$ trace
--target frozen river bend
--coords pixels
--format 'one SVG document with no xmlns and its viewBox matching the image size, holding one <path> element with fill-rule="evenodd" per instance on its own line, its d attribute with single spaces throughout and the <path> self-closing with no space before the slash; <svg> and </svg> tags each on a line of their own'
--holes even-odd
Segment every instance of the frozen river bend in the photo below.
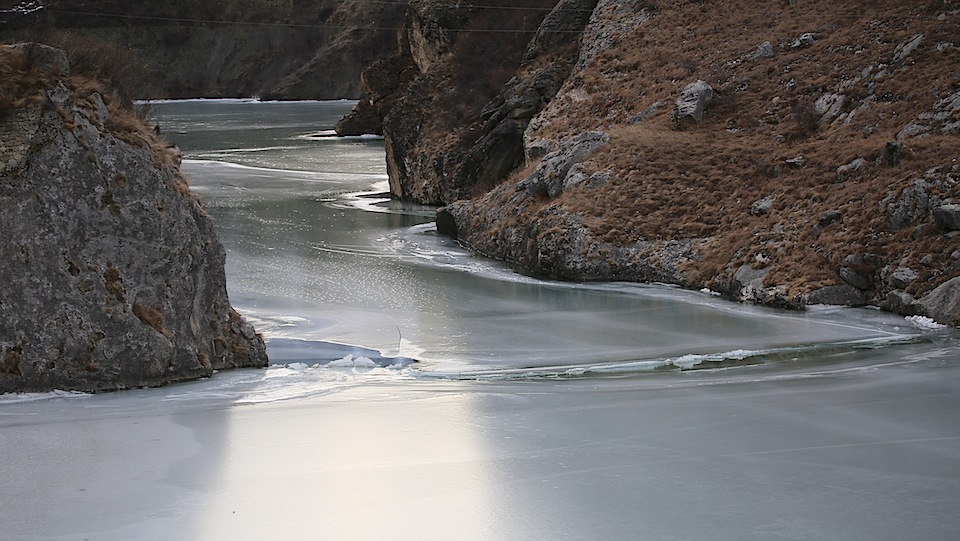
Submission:
<svg viewBox="0 0 960 541">
<path fill-rule="evenodd" d="M 185 150 L 184 170 L 216 221 L 227 252 L 230 301 L 265 333 L 272 366 L 265 370 L 236 371 L 191 384 L 102 395 L 8 395 L 0 397 L 0 532 L 12 540 L 405 539 L 525 540 L 666 539 L 952 539 L 960 525 L 955 503 L 960 499 L 960 342 L 955 331 L 868 310 L 829 309 L 797 314 L 731 304 L 708 293 L 632 284 L 567 284 L 534 280 L 473 256 L 433 231 L 431 209 L 399 205 L 379 195 L 386 187 L 381 140 L 331 138 L 328 130 L 352 103 L 201 102 L 156 103 L 155 113 L 166 136 Z"/>
</svg>

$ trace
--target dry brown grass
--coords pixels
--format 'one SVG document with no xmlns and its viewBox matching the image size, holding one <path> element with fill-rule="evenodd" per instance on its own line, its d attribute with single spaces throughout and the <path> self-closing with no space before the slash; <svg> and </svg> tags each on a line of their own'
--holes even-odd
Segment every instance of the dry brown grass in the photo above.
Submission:
<svg viewBox="0 0 960 541">
<path fill-rule="evenodd" d="M 135 303 L 132 308 L 133 313 L 139 318 L 141 322 L 157 331 L 165 336 L 169 336 L 169 332 L 164 325 L 164 317 L 161 311 L 149 306 Z"/>
<path fill-rule="evenodd" d="M 114 267 L 110 266 L 103 272 L 104 283 L 106 290 L 113 295 L 117 302 L 124 303 L 126 302 L 125 295 L 125 290 L 123 286 L 121 277 L 118 270 Z"/>
<path fill-rule="evenodd" d="M 19 367 L 22 350 L 22 345 L 18 345 L 9 348 L 4 352 L 3 359 L 0 363 L 0 374 L 5 374 L 17 376 L 22 375 Z"/>
<path fill-rule="evenodd" d="M 693 280 L 707 284 L 743 263 L 770 268 L 768 283 L 784 285 L 790 296 L 839 281 L 836 272 L 843 258 L 852 253 L 870 253 L 923 270 L 914 293 L 958 274 L 948 261 L 955 246 L 945 246 L 943 232 L 930 228 L 917 239 L 912 227 L 894 232 L 878 208 L 883 198 L 904 188 L 933 166 L 958 163 L 957 137 L 935 136 L 909 141 L 909 158 L 893 168 L 878 164 L 885 145 L 905 124 L 945 96 L 960 89 L 960 50 L 934 47 L 938 43 L 957 43 L 956 17 L 937 20 L 941 12 L 960 8 L 960 2 L 901 2 L 878 0 L 864 3 L 809 1 L 787 6 L 758 2 L 677 2 L 603 53 L 581 75 L 581 101 L 570 101 L 537 135 L 557 139 L 591 129 L 607 130 L 612 140 L 587 162 L 588 170 L 608 169 L 612 180 L 598 188 L 577 187 L 553 201 L 530 202 L 518 211 L 518 223 L 497 225 L 489 234 L 546 220 L 552 206 L 579 217 L 597 241 L 628 247 L 643 239 L 692 239 L 703 258 L 687 270 Z M 700 78 L 712 84 L 718 95 L 699 126 L 680 132 L 671 129 L 668 117 L 674 98 L 685 85 Z M 854 113 L 850 120 L 819 124 L 814 104 L 822 94 L 840 91 L 847 97 L 838 114 Z M 914 51 L 903 65 L 887 66 L 887 77 L 873 78 L 893 58 L 896 46 L 920 32 L 926 44 Z M 859 177 L 838 184 L 836 168 L 862 156 L 867 162 Z M 659 99 L 665 104 L 655 117 L 637 126 L 625 122 Z M 743 58 L 765 40 L 774 44 L 774 57 L 753 61 Z M 749 209 L 754 202 L 769 195 L 775 201 L 769 213 L 754 216 Z M 791 41 L 806 31 L 815 33 L 817 43 L 807 48 L 791 48 Z M 823 212 L 842 211 L 842 218 L 825 226 L 818 223 Z M 960 187 L 955 185 L 937 196 L 960 198 Z M 797 169 L 784 162 L 802 154 L 805 164 Z M 503 201 L 488 201 L 486 206 L 507 205 L 508 194 L 500 191 Z M 920 265 L 923 256 L 933 256 L 933 264 Z"/>
<path fill-rule="evenodd" d="M 843 77 L 852 77 L 876 58 L 889 63 L 898 44 L 922 30 L 930 43 L 956 41 L 956 31 L 951 21 L 937 22 L 933 4 L 924 2 L 873 1 L 866 7 L 859 3 L 800 2 L 790 7 L 773 6 L 765 2 L 713 2 L 708 8 L 698 1 L 674 2 L 636 32 L 626 35 L 622 45 L 605 51 L 581 74 L 584 88 L 591 94 L 570 115 L 553 123 L 549 130 L 566 136 L 583 129 L 614 124 L 639 111 L 657 99 L 672 98 L 688 83 L 702 78 L 720 92 L 736 96 L 738 123 L 747 118 L 764 119 L 766 127 L 794 124 L 789 106 L 765 115 L 773 97 L 783 97 L 790 103 L 812 101 Z M 955 71 L 930 66 L 929 57 L 944 54 L 931 48 L 916 51 L 912 68 L 924 72 L 924 89 L 950 83 Z M 888 94 L 903 106 L 917 90 L 901 79 L 893 78 L 876 95 Z M 776 50 L 774 58 L 757 61 L 742 60 L 763 41 L 770 41 Z M 817 41 L 814 47 L 791 49 L 790 42 L 804 32 L 814 32 Z M 948 65 L 947 59 L 935 59 L 938 66 Z M 715 118 L 711 122 L 724 124 L 729 118 Z"/>
<path fill-rule="evenodd" d="M 147 95 L 150 82 L 146 77 L 146 68 L 132 51 L 116 44 L 103 41 L 75 32 L 55 32 L 43 39 L 45 43 L 63 50 L 66 54 L 70 65 L 71 74 L 82 76 L 87 79 L 97 81 L 102 85 L 101 92 L 108 93 L 112 101 L 125 110 L 134 110 L 133 100 L 139 96 Z"/>
<path fill-rule="evenodd" d="M 49 82 L 50 76 L 38 71 L 29 65 L 21 52 L 5 48 L 0 48 L 0 121 L 13 110 L 22 107 L 39 103 L 43 100 L 43 90 Z"/>
</svg>

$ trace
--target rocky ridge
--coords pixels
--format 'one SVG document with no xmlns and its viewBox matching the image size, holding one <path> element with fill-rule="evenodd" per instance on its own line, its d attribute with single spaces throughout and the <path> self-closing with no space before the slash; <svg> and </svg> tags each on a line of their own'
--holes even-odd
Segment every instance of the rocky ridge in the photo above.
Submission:
<svg viewBox="0 0 960 541">
<path fill-rule="evenodd" d="M 739 300 L 793 308 L 814 304 L 876 305 L 905 315 L 922 314 L 947 324 L 960 325 L 960 235 L 955 222 L 960 196 L 960 6 L 955 2 L 872 2 L 871 9 L 813 0 L 775 4 L 755 2 L 653 2 L 598 0 L 578 37 L 537 61 L 528 54 L 500 92 L 452 128 L 435 117 L 451 113 L 436 106 L 433 89 L 448 88 L 459 77 L 474 81 L 478 74 L 457 72 L 454 53 L 443 56 L 411 82 L 404 92 L 424 96 L 417 104 L 401 97 L 386 114 L 384 125 L 392 193 L 400 198 L 447 205 L 438 212 L 438 227 L 477 251 L 535 275 L 574 280 L 651 280 L 709 289 Z M 560 1 L 543 23 L 579 25 L 582 3 Z M 551 67 L 557 76 L 541 84 Z"/>
<path fill-rule="evenodd" d="M 267 365 L 264 341 L 228 303 L 224 271 L 225 250 L 216 238 L 213 224 L 179 170 L 179 151 L 164 144 L 100 85 L 83 76 L 73 75 L 63 51 L 33 43 L 0 47 L 0 197 L 2 209 L 0 251 L 8 257 L 0 272 L 4 287 L 0 294 L 0 392 L 60 389 L 94 391 L 158 385 L 211 375 L 217 369 Z"/>
</svg>

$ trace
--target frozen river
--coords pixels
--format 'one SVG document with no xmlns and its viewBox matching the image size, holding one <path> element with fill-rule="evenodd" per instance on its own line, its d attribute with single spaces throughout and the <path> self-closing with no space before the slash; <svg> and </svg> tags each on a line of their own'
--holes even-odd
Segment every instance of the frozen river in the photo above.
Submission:
<svg viewBox="0 0 960 541">
<path fill-rule="evenodd" d="M 352 104 L 344 102 L 260 103 L 245 101 L 185 101 L 152 105 L 165 136 L 185 150 L 184 170 L 214 219 L 227 252 L 230 301 L 266 335 L 271 368 L 220 373 L 210 380 L 108 395 L 0 395 L 0 538 L 15 540 L 95 540 L 322 539 L 595 540 L 955 539 L 960 527 L 960 340 L 956 332 L 875 311 L 827 308 L 799 314 L 734 304 L 709 294 L 653 285 L 556 283 L 525 277 L 469 253 L 434 232 L 431 209 L 388 201 L 382 141 L 374 138 L 332 138 L 330 127 Z"/>
</svg>

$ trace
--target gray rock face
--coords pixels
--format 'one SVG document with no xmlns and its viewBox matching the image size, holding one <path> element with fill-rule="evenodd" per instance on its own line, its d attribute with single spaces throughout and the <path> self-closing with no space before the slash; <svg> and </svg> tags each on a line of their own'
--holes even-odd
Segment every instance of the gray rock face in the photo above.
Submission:
<svg viewBox="0 0 960 541">
<path fill-rule="evenodd" d="M 493 187 L 524 161 L 523 134 L 531 119 L 552 100 L 567 78 L 577 58 L 579 31 L 588 22 L 595 0 L 562 0 L 541 22 L 542 27 L 530 43 L 513 42 L 498 54 L 523 53 L 521 69 L 495 94 L 486 94 L 467 81 L 449 77 L 448 70 L 460 63 L 468 63 L 466 49 L 462 43 L 433 57 L 417 41 L 431 25 L 425 24 L 408 32 L 409 51 L 422 72 L 408 84 L 384 116 L 383 129 L 391 194 L 400 199 L 442 205 L 480 193 Z M 462 37 L 465 20 L 443 19 L 442 13 L 469 14 L 470 23 L 488 21 L 494 16 L 487 10 L 464 10 L 463 6 L 441 5 L 434 2 L 411 2 L 413 22 L 431 20 L 448 35 Z M 490 100 L 480 111 L 477 125 L 465 130 L 450 131 L 438 127 L 436 111 L 451 107 L 451 96 L 470 95 L 469 101 L 485 96 Z M 435 43 L 447 39 L 437 33 Z"/>
<path fill-rule="evenodd" d="M 766 41 L 757 46 L 757 48 L 753 51 L 745 56 L 746 60 L 755 61 L 774 57 L 774 47 L 772 43 L 768 41 Z"/>
<path fill-rule="evenodd" d="M 701 80 L 695 82 L 687 85 L 676 100 L 672 118 L 675 126 L 680 127 L 690 124 L 700 124 L 704 110 L 708 102 L 713 97 L 713 88 L 707 83 Z"/>
<path fill-rule="evenodd" d="M 896 141 L 890 141 L 885 146 L 884 153 L 882 159 L 884 164 L 891 167 L 895 167 L 901 163 L 906 155 L 907 151 L 905 146 L 903 144 Z"/>
<path fill-rule="evenodd" d="M 904 315 L 916 315 L 919 307 L 912 295 L 902 290 L 893 290 L 887 294 L 886 299 L 881 303 L 881 307 L 887 310 Z"/>
<path fill-rule="evenodd" d="M 597 0 L 561 0 L 543 20 L 528 48 L 524 55 L 523 62 L 528 63 L 542 55 L 551 53 L 568 44 L 572 38 L 576 39 L 587 24 L 597 4 Z"/>
<path fill-rule="evenodd" d="M 582 38 L 578 61 L 573 71 L 580 71 L 593 61 L 599 54 L 618 44 L 623 37 L 633 32 L 653 16 L 657 9 L 652 3 L 618 0 L 593 0 L 594 8 Z"/>
<path fill-rule="evenodd" d="M 773 206 L 774 200 L 773 196 L 768 195 L 752 203 L 750 207 L 750 212 L 752 215 L 759 216 L 768 214 Z"/>
<path fill-rule="evenodd" d="M 754 269 L 749 265 L 741 265 L 734 274 L 731 281 L 730 290 L 738 300 L 745 301 L 754 299 L 760 291 L 764 289 L 763 282 L 770 269 Z"/>
<path fill-rule="evenodd" d="M 907 287 L 912 283 L 919 278 L 919 276 L 916 271 L 906 267 L 899 267 L 891 272 L 886 278 L 886 282 L 891 286 L 897 289 L 903 289 Z"/>
<path fill-rule="evenodd" d="M 128 126 L 121 113 L 106 106 L 98 93 L 78 94 L 54 79 L 44 90 L 43 102 L 13 110 L 0 121 L 0 209 L 0 252 L 6 256 L 0 275 L 0 392 L 68 389 L 93 391 L 157 385 L 211 375 L 215 369 L 266 365 L 264 342 L 230 305 L 226 295 L 223 248 L 215 236 L 213 224 L 179 172 L 177 153 L 167 151 L 148 131 Z"/>
<path fill-rule="evenodd" d="M 867 291 L 874 289 L 874 273 L 879 260 L 876 256 L 871 254 L 866 255 L 852 254 L 844 258 L 842 265 L 838 273 L 841 280 L 858 289 Z"/>
<path fill-rule="evenodd" d="M 353 110 L 336 124 L 335 129 L 338 136 L 345 136 L 369 134 L 384 135 L 383 120 L 385 116 L 395 104 L 403 90 L 419 72 L 410 54 L 395 54 L 379 60 L 363 71 L 361 75 L 361 87 L 367 97 L 357 103 Z"/>
<path fill-rule="evenodd" d="M 509 219 L 515 211 L 537 205 L 537 197 L 517 189 L 510 183 L 503 183 L 493 191 L 498 195 L 496 204 L 481 200 L 461 200 L 438 210 L 437 217 L 438 231 L 453 236 L 462 244 L 478 253 L 493 256 L 529 274 L 555 279 L 656 281 L 669 283 L 688 284 L 689 280 L 679 268 L 697 256 L 689 241 L 644 241 L 632 246 L 620 247 L 609 246 L 610 251 L 600 258 L 589 249 L 593 242 L 588 231 L 577 217 L 569 215 L 554 207 L 547 207 L 533 224 L 514 224 Z M 656 262 L 652 261 L 650 255 L 656 253 Z"/>
<path fill-rule="evenodd" d="M 414 61 L 419 68 L 421 72 L 425 72 L 445 54 L 456 40 L 459 34 L 455 29 L 462 27 L 465 22 L 469 17 L 469 13 L 465 10 L 439 3 L 431 2 L 415 2 L 410 3 L 406 33 L 410 52 Z"/>
<path fill-rule="evenodd" d="M 924 220 L 929 214 L 932 207 L 939 204 L 939 200 L 930 193 L 929 187 L 924 180 L 917 180 L 902 190 L 898 197 L 890 197 L 881 202 L 882 210 L 885 210 L 891 227 L 895 229 L 902 229 L 913 223 Z"/>
<path fill-rule="evenodd" d="M 7 47 L 21 53 L 24 57 L 28 64 L 41 71 L 50 73 L 54 75 L 65 76 L 70 75 L 70 69 L 68 60 L 66 54 L 62 50 L 39 43 L 30 42 L 14 44 Z"/>
<path fill-rule="evenodd" d="M 901 63 L 923 42 L 923 34 L 917 34 L 898 45 L 894 53 L 893 63 Z"/>
<path fill-rule="evenodd" d="M 813 106 L 817 114 L 821 115 L 818 120 L 818 124 L 824 125 L 828 124 L 839 115 L 846 101 L 846 96 L 836 93 L 825 93 L 817 99 Z"/>
<path fill-rule="evenodd" d="M 843 182 L 850 180 L 859 176 L 862 168 L 866 165 L 866 160 L 862 158 L 858 158 L 836 169 L 838 182 Z"/>
<path fill-rule="evenodd" d="M 450 200 L 467 195 L 471 187 L 479 185 L 489 187 L 506 177 L 514 169 L 524 163 L 525 156 L 523 134 L 531 119 L 551 101 L 569 75 L 573 59 L 563 62 L 558 59 L 538 69 L 533 68 L 543 56 L 576 44 L 579 33 L 587 23 L 597 0 L 563 0 L 546 16 L 524 54 L 523 61 L 525 69 L 521 75 L 512 79 L 498 95 L 484 107 L 479 118 L 483 121 L 479 137 L 469 150 L 452 177 L 453 196 L 445 198 Z"/>
<path fill-rule="evenodd" d="M 799 37 L 795 39 L 791 45 L 792 48 L 796 49 L 809 47 L 815 44 L 816 40 L 813 33 L 802 33 Z"/>
<path fill-rule="evenodd" d="M 524 189 L 530 195 L 544 194 L 551 198 L 556 198 L 562 193 L 567 177 L 574 165 L 584 160 L 587 156 L 609 140 L 609 136 L 600 132 L 585 132 L 576 136 L 562 140 L 559 149 L 545 156 L 541 162 L 530 176 L 519 183 L 518 189 Z"/>
<path fill-rule="evenodd" d="M 924 312 L 938 323 L 950 325 L 960 325 L 960 276 L 945 282 L 920 299 L 918 303 Z"/>
<path fill-rule="evenodd" d="M 844 216 L 844 212 L 841 210 L 828 210 L 819 216 L 818 223 L 821 227 L 825 227 L 839 220 Z"/>
<path fill-rule="evenodd" d="M 952 231 L 955 230 L 960 230 L 960 205 L 954 204 L 949 204 L 947 205 L 942 205 L 933 209 L 933 216 L 937 224 L 943 229 Z"/>
<path fill-rule="evenodd" d="M 844 266 L 839 269 L 839 277 L 848 284 L 860 290 L 868 290 L 872 288 L 872 282 L 869 276 L 866 276 L 857 272 L 854 268 Z"/>
<path fill-rule="evenodd" d="M 803 296 L 804 304 L 813 305 L 819 304 L 851 306 L 862 306 L 866 303 L 866 299 L 861 291 L 852 286 L 843 284 L 824 287 L 813 291 Z"/>
</svg>

